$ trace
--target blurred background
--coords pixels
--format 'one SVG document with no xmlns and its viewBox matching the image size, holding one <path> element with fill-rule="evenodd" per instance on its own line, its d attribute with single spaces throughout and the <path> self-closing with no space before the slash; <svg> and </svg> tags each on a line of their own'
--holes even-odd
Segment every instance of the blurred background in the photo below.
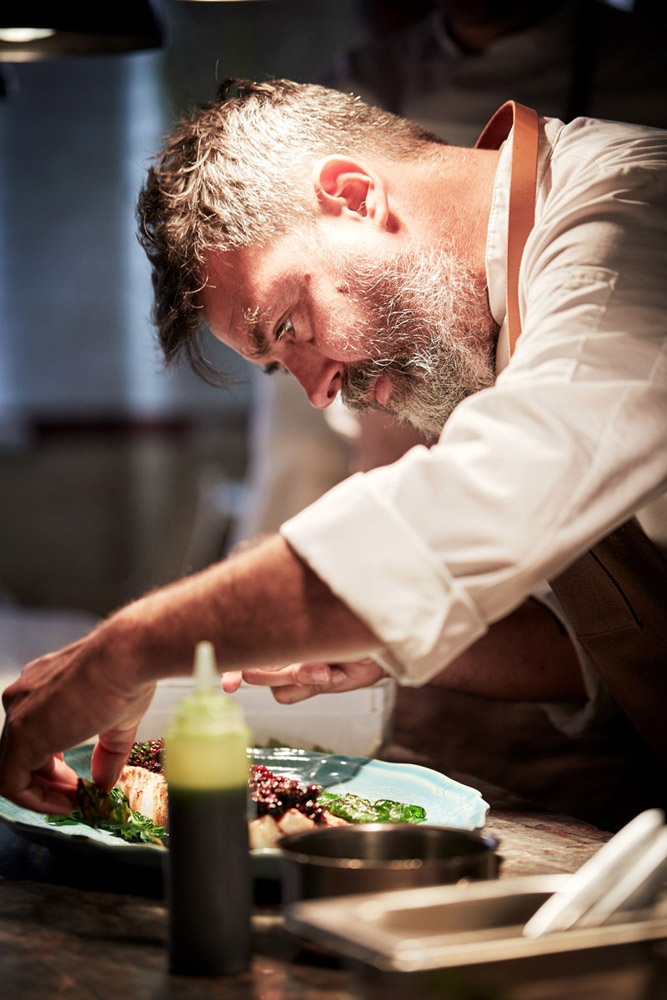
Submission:
<svg viewBox="0 0 667 1000">
<path fill-rule="evenodd" d="M 66 2 L 15 4 L 22 18 L 39 28 L 56 14 L 66 25 L 61 37 L 18 44 L 11 33 L 21 21 L 6 0 L 0 35 L 0 608 L 69 609 L 95 617 L 222 554 L 236 538 L 275 526 L 349 470 L 348 440 L 319 420 L 305 461 L 303 449 L 288 456 L 282 481 L 265 472 L 278 447 L 269 435 L 279 429 L 283 448 L 306 437 L 306 404 L 280 378 L 271 390 L 259 389 L 243 365 L 212 340 L 210 353 L 237 378 L 231 391 L 214 390 L 184 370 L 164 373 L 150 322 L 151 293 L 149 271 L 135 234 L 134 205 L 148 160 L 172 120 L 198 102 L 211 99 L 223 78 L 285 76 L 301 81 L 337 82 L 422 121 L 460 143 L 471 142 L 495 107 L 524 86 L 529 99 L 536 90 L 542 113 L 566 116 L 580 110 L 571 101 L 574 83 L 593 75 L 597 38 L 592 33 L 581 51 L 574 41 L 590 23 L 581 14 L 591 6 L 627 12 L 640 3 L 508 2 L 400 0 L 258 0 L 250 2 L 198 2 L 194 0 L 129 0 L 112 4 L 74 5 L 78 26 Z M 513 80 L 488 77 L 484 47 L 503 33 L 529 39 L 533 63 L 512 58 Z M 618 118 L 636 113 L 621 102 L 628 95 L 650 101 L 649 87 L 614 65 Z M 437 15 L 461 26 L 454 63 L 451 39 L 431 27 L 415 49 L 409 31 Z M 538 22 L 563 8 L 569 19 L 557 59 L 542 48 L 555 32 Z M 126 49 L 112 20 L 125 12 L 136 22 Z M 477 39 L 474 18 L 503 22 L 502 29 Z M 84 40 L 91 16 L 108 32 L 89 44 Z M 364 463 L 376 464 L 404 448 L 402 439 Z M 139 39 L 140 21 L 149 15 L 148 40 Z M 652 62 L 635 46 L 635 68 Z M 560 82 L 545 70 L 551 63 L 560 67 Z M 624 33 L 621 47 L 632 49 Z"/>
<path fill-rule="evenodd" d="M 343 0 L 334 7 L 325 0 L 204 3 L 168 0 L 153 6 L 165 32 L 163 46 L 146 50 L 2 63 L 4 99 L 0 104 L 0 585 L 5 602 L 32 607 L 71 607 L 99 615 L 213 557 L 224 543 L 224 516 L 211 525 L 209 542 L 203 543 L 207 485 L 214 481 L 217 508 L 234 507 L 248 465 L 247 440 L 251 387 L 244 365 L 212 341 L 211 352 L 239 380 L 230 392 L 209 388 L 184 369 L 165 375 L 153 337 L 149 268 L 135 236 L 134 205 L 147 163 L 169 122 L 196 102 L 209 100 L 224 77 L 285 75 L 302 81 L 318 79 L 336 50 L 360 39 L 361 26 L 353 0 Z"/>
</svg>

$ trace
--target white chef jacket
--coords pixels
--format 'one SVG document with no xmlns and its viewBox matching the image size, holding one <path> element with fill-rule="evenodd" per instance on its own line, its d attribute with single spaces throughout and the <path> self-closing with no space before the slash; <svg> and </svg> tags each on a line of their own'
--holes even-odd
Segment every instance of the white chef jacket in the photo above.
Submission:
<svg viewBox="0 0 667 1000">
<path fill-rule="evenodd" d="M 281 531 L 298 554 L 371 629 L 383 645 L 380 661 L 403 684 L 422 685 L 515 608 L 587 548 L 647 504 L 649 533 L 662 530 L 667 474 L 667 132 L 582 118 L 566 125 L 555 119 L 540 120 L 536 221 L 525 247 L 519 281 L 523 333 L 508 364 L 504 325 L 499 333 L 497 382 L 456 407 L 435 447 L 416 447 L 394 464 L 350 477 L 282 526 Z M 512 144 L 503 147 L 495 181 L 487 240 L 486 267 L 491 311 L 499 324 L 504 324 L 507 217 Z"/>
</svg>

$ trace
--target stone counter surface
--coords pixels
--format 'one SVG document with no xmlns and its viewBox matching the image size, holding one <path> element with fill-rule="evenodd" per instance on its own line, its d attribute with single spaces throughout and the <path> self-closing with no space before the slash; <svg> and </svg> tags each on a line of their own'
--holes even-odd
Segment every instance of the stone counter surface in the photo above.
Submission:
<svg viewBox="0 0 667 1000">
<path fill-rule="evenodd" d="M 111 861 L 102 866 L 97 859 L 78 857 L 74 851 L 63 854 L 29 842 L 7 827 L 0 825 L 0 997 L 4 1000 L 201 1000 L 212 998 L 243 1000 L 363 1000 L 367 996 L 359 978 L 333 955 L 301 943 L 284 932 L 276 899 L 260 892 L 253 922 L 253 956 L 250 968 L 242 974 L 214 979 L 173 976 L 168 973 L 166 946 L 166 920 L 161 873 Z M 545 813 L 522 810 L 507 802 L 502 808 L 492 808 L 484 833 L 498 837 L 501 862 L 500 877 L 575 871 L 610 835 L 580 822 Z M 608 990 L 603 1000 L 615 1000 Z"/>
<path fill-rule="evenodd" d="M 173 1000 L 199 1000 L 205 998 L 255 1000 L 359 1000 L 350 972 L 329 962 L 297 961 L 299 947 L 281 930 L 279 917 L 257 915 L 253 921 L 253 958 L 248 972 L 214 979 L 170 976 L 167 968 L 165 907 L 159 902 L 132 896 L 89 891 L 51 884 L 6 881 L 0 884 L 0 995 L 5 1000 Z"/>
<path fill-rule="evenodd" d="M 501 861 L 500 878 L 532 874 L 574 873 L 610 838 L 610 834 L 566 817 L 541 813 L 534 814 L 516 811 L 507 811 L 500 814 L 491 812 L 483 833 L 498 838 Z"/>
</svg>

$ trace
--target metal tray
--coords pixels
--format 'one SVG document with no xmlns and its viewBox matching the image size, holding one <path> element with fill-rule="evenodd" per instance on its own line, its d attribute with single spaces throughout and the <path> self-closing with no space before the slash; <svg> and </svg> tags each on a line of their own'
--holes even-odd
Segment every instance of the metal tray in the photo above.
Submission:
<svg viewBox="0 0 667 1000">
<path fill-rule="evenodd" d="M 569 875 L 549 875 L 356 895 L 293 903 L 285 911 L 285 926 L 293 934 L 385 974 L 409 974 L 397 977 L 412 983 L 406 994 L 415 988 L 411 974 L 455 972 L 460 976 L 463 969 L 474 974 L 459 981 L 507 983 L 618 969 L 631 962 L 648 969 L 653 948 L 667 938 L 667 901 L 663 901 L 650 912 L 625 914 L 620 921 L 600 928 L 573 929 L 530 940 L 522 935 L 523 924 L 552 893 L 566 885 Z M 391 996 L 399 996 L 393 975 Z M 431 994 L 422 986 L 423 996 Z"/>
</svg>

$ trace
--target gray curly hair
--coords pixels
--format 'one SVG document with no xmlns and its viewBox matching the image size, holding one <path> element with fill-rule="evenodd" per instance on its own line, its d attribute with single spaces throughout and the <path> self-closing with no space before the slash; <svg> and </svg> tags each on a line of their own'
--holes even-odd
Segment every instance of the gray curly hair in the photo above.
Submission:
<svg viewBox="0 0 667 1000">
<path fill-rule="evenodd" d="M 202 322 L 197 296 L 205 280 L 205 260 L 208 253 L 263 243 L 314 222 L 316 203 L 313 187 L 306 182 L 317 159 L 332 153 L 398 160 L 426 156 L 441 140 L 414 124 L 368 104 L 354 96 L 320 86 L 281 80 L 257 83 L 243 80 L 227 80 L 221 87 L 215 102 L 197 107 L 191 115 L 176 123 L 150 167 L 137 204 L 138 237 L 151 262 L 154 297 L 153 318 L 167 365 L 183 354 L 198 375 L 215 384 L 225 381 L 206 359 L 201 342 Z"/>
</svg>

